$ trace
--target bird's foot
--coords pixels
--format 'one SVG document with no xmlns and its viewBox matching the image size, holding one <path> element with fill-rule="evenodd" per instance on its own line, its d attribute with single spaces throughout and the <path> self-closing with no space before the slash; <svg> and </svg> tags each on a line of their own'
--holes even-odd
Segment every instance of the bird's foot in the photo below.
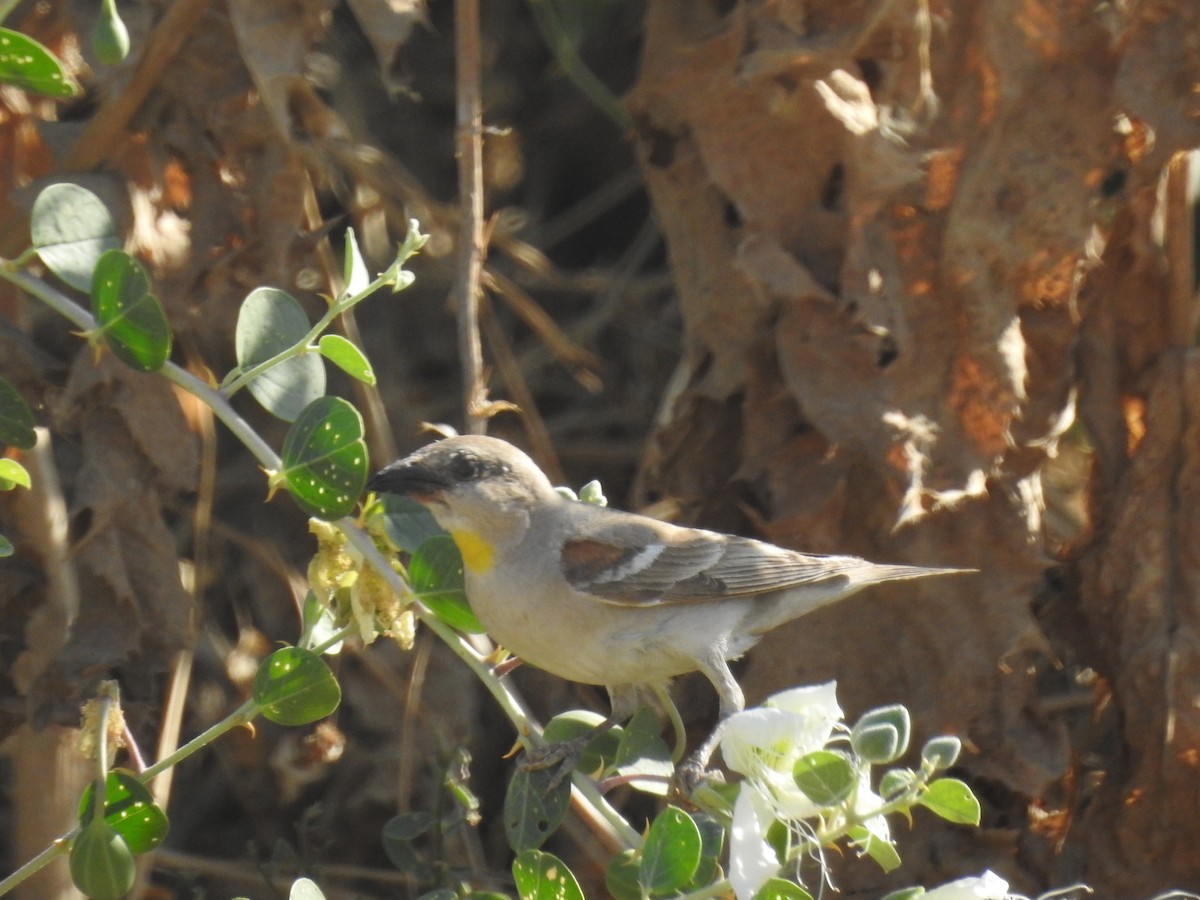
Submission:
<svg viewBox="0 0 1200 900">
<path fill-rule="evenodd" d="M 566 741 L 551 743 L 525 751 L 520 766 L 524 771 L 538 771 L 550 769 L 556 769 L 547 787 L 548 790 L 553 790 L 572 772 L 593 736 L 591 733 Z"/>
<path fill-rule="evenodd" d="M 693 753 L 683 760 L 677 765 L 670 786 L 670 796 L 678 800 L 690 801 L 696 791 L 708 782 L 715 781 L 724 782 L 724 777 L 720 771 L 708 769 L 708 755 Z"/>
</svg>

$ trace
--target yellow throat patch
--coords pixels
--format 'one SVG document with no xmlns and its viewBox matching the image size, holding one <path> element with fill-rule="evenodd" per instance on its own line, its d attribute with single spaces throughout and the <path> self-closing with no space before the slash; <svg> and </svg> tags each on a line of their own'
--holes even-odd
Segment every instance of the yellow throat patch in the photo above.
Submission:
<svg viewBox="0 0 1200 900">
<path fill-rule="evenodd" d="M 459 550 L 466 568 L 477 573 L 485 572 L 492 567 L 494 555 L 494 549 L 492 545 L 474 532 L 458 530 L 451 530 L 450 534 Z"/>
</svg>

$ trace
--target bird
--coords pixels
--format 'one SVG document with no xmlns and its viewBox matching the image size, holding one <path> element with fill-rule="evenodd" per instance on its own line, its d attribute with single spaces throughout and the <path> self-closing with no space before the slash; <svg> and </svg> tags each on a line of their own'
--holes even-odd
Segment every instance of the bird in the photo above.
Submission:
<svg viewBox="0 0 1200 900">
<path fill-rule="evenodd" d="M 366 483 L 371 492 L 405 495 L 424 505 L 456 544 L 463 559 L 465 595 L 476 616 L 494 641 L 528 664 L 566 680 L 608 688 L 611 713 L 590 733 L 537 754 L 531 766 L 560 764 L 565 773 L 595 735 L 628 719 L 651 692 L 664 689 L 674 677 L 698 671 L 713 685 L 719 700 L 718 726 L 686 762 L 692 782 L 705 771 L 726 720 L 745 706 L 744 695 L 729 666 L 770 630 L 879 583 L 961 573 L 971 570 L 871 563 L 858 557 L 801 553 L 752 538 L 687 527 L 570 498 L 518 446 L 491 436 L 461 435 L 440 439 L 379 470 Z"/>
</svg>

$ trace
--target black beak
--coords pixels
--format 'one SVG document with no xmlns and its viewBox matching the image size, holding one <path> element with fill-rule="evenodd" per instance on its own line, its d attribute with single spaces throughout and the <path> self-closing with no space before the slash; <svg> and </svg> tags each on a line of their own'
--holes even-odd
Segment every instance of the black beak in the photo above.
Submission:
<svg viewBox="0 0 1200 900">
<path fill-rule="evenodd" d="M 387 466 L 371 476 L 366 485 L 368 490 L 378 493 L 389 493 L 412 496 L 416 499 L 429 498 L 433 497 L 450 487 L 451 483 L 447 478 L 436 471 L 425 466 L 400 460 Z"/>
</svg>

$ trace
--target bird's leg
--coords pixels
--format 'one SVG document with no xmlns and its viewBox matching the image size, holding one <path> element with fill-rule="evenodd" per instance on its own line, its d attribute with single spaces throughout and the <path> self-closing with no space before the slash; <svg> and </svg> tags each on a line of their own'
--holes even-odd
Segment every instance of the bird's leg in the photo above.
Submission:
<svg viewBox="0 0 1200 900">
<path fill-rule="evenodd" d="M 584 751 L 591 742 L 617 725 L 627 717 L 615 711 L 588 731 L 570 740 L 546 744 L 525 752 L 521 765 L 524 770 L 540 770 L 557 766 L 557 770 L 549 786 L 551 790 L 558 786 L 574 769 Z"/>
<path fill-rule="evenodd" d="M 716 647 L 701 669 L 717 691 L 720 703 L 718 722 L 711 733 L 699 747 L 676 767 L 672 790 L 678 796 L 686 798 L 697 788 L 707 775 L 709 763 L 721 740 L 729 717 L 743 709 L 745 704 L 743 692 L 729 669 L 721 647 Z"/>
<path fill-rule="evenodd" d="M 570 740 L 542 746 L 526 753 L 522 766 L 528 770 L 546 769 L 555 766 L 559 767 L 549 787 L 553 789 L 574 769 L 584 751 L 592 741 L 609 731 L 614 727 L 630 718 L 637 709 L 642 695 L 641 689 L 635 685 L 611 685 L 607 687 L 610 698 L 610 715 L 587 732 Z"/>
</svg>

